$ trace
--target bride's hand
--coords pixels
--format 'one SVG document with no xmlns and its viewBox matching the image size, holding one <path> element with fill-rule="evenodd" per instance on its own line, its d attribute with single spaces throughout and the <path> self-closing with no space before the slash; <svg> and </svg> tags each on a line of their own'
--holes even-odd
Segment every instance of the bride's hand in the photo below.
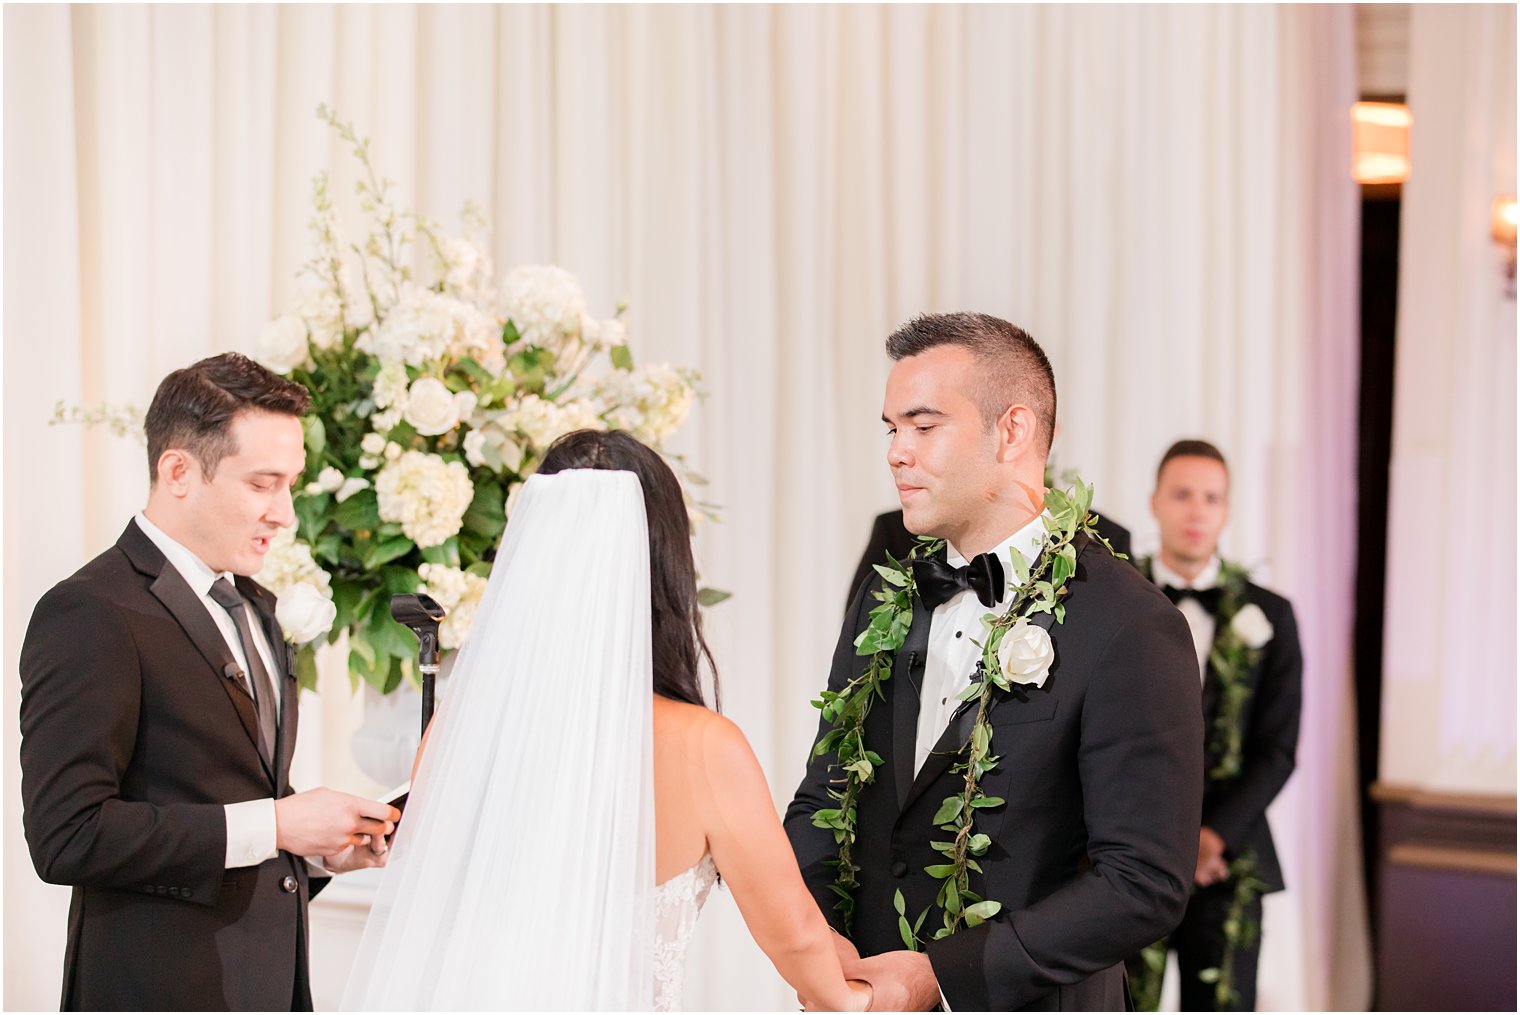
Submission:
<svg viewBox="0 0 1520 1015">
<path fill-rule="evenodd" d="M 873 1000 L 874 992 L 869 982 L 861 980 L 850 979 L 845 982 L 850 991 L 852 1004 L 847 1010 L 860 1012 L 869 1011 Z"/>
</svg>

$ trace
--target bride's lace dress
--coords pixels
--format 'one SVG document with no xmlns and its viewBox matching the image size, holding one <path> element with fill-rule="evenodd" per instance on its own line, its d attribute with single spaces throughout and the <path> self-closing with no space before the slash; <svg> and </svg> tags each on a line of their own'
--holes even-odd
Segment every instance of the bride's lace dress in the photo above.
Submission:
<svg viewBox="0 0 1520 1015">
<path fill-rule="evenodd" d="M 656 932 L 654 962 L 655 990 L 654 988 L 654 1011 L 679 1011 L 684 976 L 686 953 L 700 912 L 718 878 L 718 873 L 710 854 L 706 854 L 697 864 L 656 887 Z"/>
</svg>

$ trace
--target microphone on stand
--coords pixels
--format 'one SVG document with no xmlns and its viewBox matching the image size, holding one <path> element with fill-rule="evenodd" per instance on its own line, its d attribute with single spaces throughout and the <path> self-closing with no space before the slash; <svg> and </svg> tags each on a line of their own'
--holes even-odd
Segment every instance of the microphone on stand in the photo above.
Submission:
<svg viewBox="0 0 1520 1015">
<path fill-rule="evenodd" d="M 448 613 L 431 597 L 424 594 L 398 594 L 391 597 L 390 610 L 393 619 L 412 630 L 419 640 L 419 670 L 422 682 L 422 701 L 421 728 L 424 735 L 434 712 L 435 680 L 439 670 L 439 625 Z"/>
</svg>

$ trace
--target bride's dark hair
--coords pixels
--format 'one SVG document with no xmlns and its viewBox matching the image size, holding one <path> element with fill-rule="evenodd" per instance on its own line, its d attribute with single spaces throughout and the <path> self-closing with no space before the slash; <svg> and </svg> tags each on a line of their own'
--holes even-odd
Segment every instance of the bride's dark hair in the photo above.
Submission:
<svg viewBox="0 0 1520 1015">
<path fill-rule="evenodd" d="M 651 590 L 653 691 L 667 698 L 705 706 L 698 669 L 704 658 L 712 675 L 715 700 L 718 694 L 717 671 L 702 632 L 688 514 L 679 481 L 660 455 L 624 431 L 579 430 L 564 434 L 551 445 L 537 471 L 546 475 L 574 469 L 599 469 L 631 472 L 637 476 L 643 491 L 649 537 Z"/>
</svg>

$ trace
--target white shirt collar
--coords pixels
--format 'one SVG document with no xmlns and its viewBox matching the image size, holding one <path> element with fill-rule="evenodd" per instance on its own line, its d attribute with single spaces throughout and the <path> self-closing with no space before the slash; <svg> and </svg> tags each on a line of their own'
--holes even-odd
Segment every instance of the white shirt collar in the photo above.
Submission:
<svg viewBox="0 0 1520 1015">
<path fill-rule="evenodd" d="M 1195 578 L 1190 581 L 1179 575 L 1163 563 L 1158 553 L 1152 560 L 1151 566 L 1154 583 L 1158 586 L 1172 586 L 1179 589 L 1207 590 L 1217 586 L 1220 572 L 1220 559 L 1217 554 L 1213 556 Z"/>
<path fill-rule="evenodd" d="M 149 520 L 142 511 L 135 515 L 136 524 L 174 566 L 198 596 L 206 597 L 217 578 L 224 578 L 235 585 L 235 577 L 229 572 L 215 572 L 193 552 L 174 539 Z"/>
<path fill-rule="evenodd" d="M 1016 549 L 1022 554 L 1027 565 L 1032 567 L 1039 552 L 1048 535 L 1044 520 L 1047 513 L 1042 512 L 990 551 L 996 553 L 1004 568 L 1007 582 L 1005 594 L 1000 598 L 1000 602 L 1006 601 L 1018 582 L 1011 564 L 1011 550 Z M 946 559 L 948 563 L 957 567 L 965 566 L 969 561 L 947 540 L 946 545 Z"/>
</svg>

